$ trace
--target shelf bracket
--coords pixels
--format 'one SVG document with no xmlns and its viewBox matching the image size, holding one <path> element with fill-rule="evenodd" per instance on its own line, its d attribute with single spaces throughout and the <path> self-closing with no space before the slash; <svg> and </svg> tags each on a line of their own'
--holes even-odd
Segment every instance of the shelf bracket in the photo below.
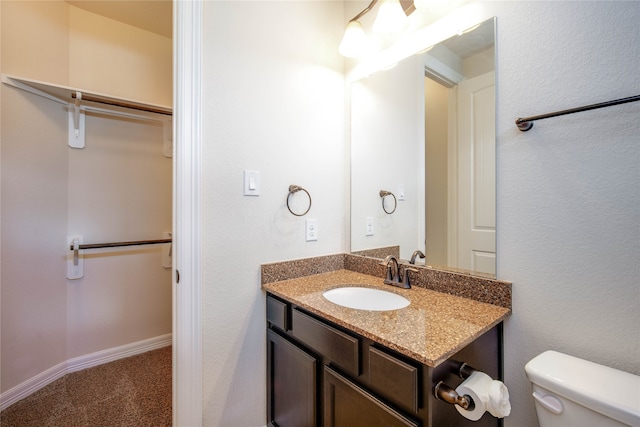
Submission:
<svg viewBox="0 0 640 427">
<path fill-rule="evenodd" d="M 82 94 L 80 91 L 76 91 L 75 103 L 69 103 L 69 138 L 68 145 L 73 148 L 85 148 L 85 112 L 80 107 L 80 103 L 82 99 Z"/>
<path fill-rule="evenodd" d="M 82 278 L 84 274 L 83 265 L 83 258 L 79 251 L 79 247 L 83 242 L 83 236 L 79 235 L 68 237 L 68 241 L 70 245 L 70 249 L 69 253 L 67 257 L 67 279 L 74 280 Z"/>
<path fill-rule="evenodd" d="M 173 157 L 173 132 L 172 119 L 170 118 L 162 121 L 163 125 L 163 139 L 164 137 L 163 146 L 163 155 L 168 158 Z"/>
</svg>

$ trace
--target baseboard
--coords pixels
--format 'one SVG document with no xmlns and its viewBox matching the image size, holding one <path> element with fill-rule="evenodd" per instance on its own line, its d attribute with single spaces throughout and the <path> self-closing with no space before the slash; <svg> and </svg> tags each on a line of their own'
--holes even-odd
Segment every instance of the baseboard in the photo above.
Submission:
<svg viewBox="0 0 640 427">
<path fill-rule="evenodd" d="M 160 336 L 151 338 L 117 347 L 112 348 L 67 360 L 48 369 L 5 392 L 0 395 L 0 412 L 14 403 L 26 397 L 67 374 L 93 367 L 110 362 L 168 346 L 172 344 L 172 333 Z"/>
</svg>

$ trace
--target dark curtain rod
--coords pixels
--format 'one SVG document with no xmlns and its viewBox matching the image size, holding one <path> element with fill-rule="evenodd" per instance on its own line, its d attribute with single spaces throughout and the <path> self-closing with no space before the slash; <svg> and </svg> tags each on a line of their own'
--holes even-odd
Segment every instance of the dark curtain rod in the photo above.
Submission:
<svg viewBox="0 0 640 427">
<path fill-rule="evenodd" d="M 104 248 L 117 247 L 130 246 L 145 245 L 158 244 L 171 243 L 173 239 L 169 238 L 170 239 L 146 240 L 135 241 L 119 242 L 106 243 L 90 244 L 82 244 L 78 245 L 78 250 L 93 249 Z M 73 245 L 70 245 L 70 251 L 75 249 Z"/>
<path fill-rule="evenodd" d="M 124 101 L 107 98 L 97 97 L 83 93 L 81 98 L 86 101 L 127 108 L 132 109 L 159 114 L 172 116 L 172 112 L 164 108 L 126 102 Z M 77 97 L 76 93 L 72 92 L 70 96 L 74 99 L 78 98 Z"/>
<path fill-rule="evenodd" d="M 524 118 L 518 118 L 515 122 L 519 130 L 524 131 L 530 130 L 533 126 L 533 121 L 575 113 L 585 111 L 601 108 L 632 102 L 639 101 L 640 99 L 640 95 L 639 95 L 629 97 L 590 105 L 571 109 L 540 115 Z"/>
</svg>

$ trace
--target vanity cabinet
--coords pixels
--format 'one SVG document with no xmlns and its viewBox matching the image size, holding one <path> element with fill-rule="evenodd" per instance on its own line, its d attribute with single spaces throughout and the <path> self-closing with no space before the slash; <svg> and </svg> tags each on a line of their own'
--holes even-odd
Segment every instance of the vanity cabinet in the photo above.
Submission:
<svg viewBox="0 0 640 427">
<path fill-rule="evenodd" d="M 463 361 L 495 378 L 502 379 L 502 328 L 500 324 L 481 336 L 449 359 L 435 367 L 427 366 L 275 296 L 267 293 L 267 385 L 268 423 L 275 427 L 359 427 L 393 426 L 402 427 L 502 427 L 502 421 L 486 414 L 476 423 L 462 417 L 453 406 L 433 397 L 433 388 L 441 379 L 454 388 L 463 381 L 457 374 Z"/>
</svg>

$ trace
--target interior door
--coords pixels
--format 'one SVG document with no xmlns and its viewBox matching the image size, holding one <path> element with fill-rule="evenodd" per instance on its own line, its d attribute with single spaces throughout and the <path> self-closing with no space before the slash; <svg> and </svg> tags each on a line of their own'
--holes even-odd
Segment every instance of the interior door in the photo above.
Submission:
<svg viewBox="0 0 640 427">
<path fill-rule="evenodd" d="M 458 225 L 457 264 L 459 268 L 495 274 L 495 228 L 495 125 L 495 104 L 494 71 L 477 77 L 462 81 L 457 87 L 458 121 Z"/>
</svg>

